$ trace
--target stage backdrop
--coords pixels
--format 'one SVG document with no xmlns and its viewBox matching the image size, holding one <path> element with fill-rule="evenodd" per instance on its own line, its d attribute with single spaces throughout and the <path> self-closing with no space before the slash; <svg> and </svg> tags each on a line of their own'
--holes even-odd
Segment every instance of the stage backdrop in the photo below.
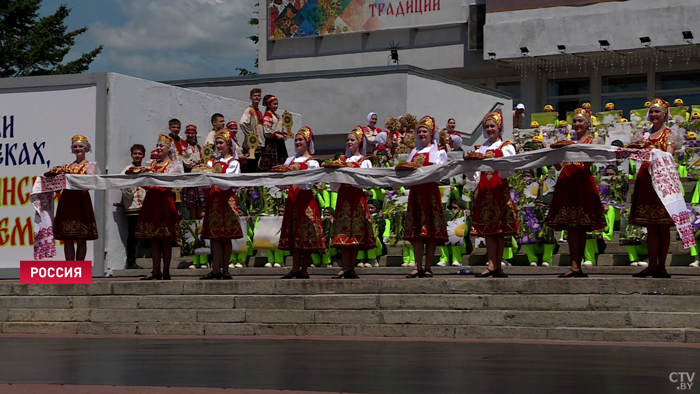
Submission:
<svg viewBox="0 0 700 394">
<path fill-rule="evenodd" d="M 0 91 L 0 161 L 0 254 L 0 268 L 18 268 L 20 260 L 33 260 L 33 234 L 32 225 L 34 213 L 29 199 L 34 177 L 41 175 L 51 167 L 75 161 L 75 157 L 70 150 L 70 138 L 76 134 L 84 134 L 93 144 L 95 140 L 96 120 L 96 86 L 54 89 L 47 87 L 35 89 L 7 90 Z M 57 243 L 58 253 L 54 259 L 62 260 L 64 256 L 61 246 Z M 89 246 L 87 260 L 93 260 L 93 248 Z M 88 161 L 95 161 L 95 153 L 87 153 Z M 98 163 L 104 172 L 104 163 Z"/>
<path fill-rule="evenodd" d="M 365 0 L 269 0 L 269 40 L 289 38 L 319 36 L 402 28 L 409 28 L 460 23 L 467 23 L 467 8 L 463 0 L 387 0 L 383 1 Z"/>
</svg>

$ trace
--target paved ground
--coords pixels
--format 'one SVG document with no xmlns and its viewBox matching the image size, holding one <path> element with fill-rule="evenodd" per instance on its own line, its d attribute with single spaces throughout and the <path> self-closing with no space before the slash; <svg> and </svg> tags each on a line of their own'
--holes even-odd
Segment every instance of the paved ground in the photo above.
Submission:
<svg viewBox="0 0 700 394">
<path fill-rule="evenodd" d="M 677 390 L 679 384 L 668 380 L 672 372 L 700 372 L 700 346 L 691 345 L 586 343 L 568 343 L 548 341 L 508 341 L 428 340 L 357 338 L 245 338 L 235 337 L 201 338 L 173 337 L 9 336 L 0 334 L 0 392 L 34 394 L 133 393 L 164 394 L 198 393 L 249 394 L 270 394 L 282 389 L 294 392 L 411 393 L 647 393 L 700 392 L 694 384 L 691 390 Z"/>
</svg>

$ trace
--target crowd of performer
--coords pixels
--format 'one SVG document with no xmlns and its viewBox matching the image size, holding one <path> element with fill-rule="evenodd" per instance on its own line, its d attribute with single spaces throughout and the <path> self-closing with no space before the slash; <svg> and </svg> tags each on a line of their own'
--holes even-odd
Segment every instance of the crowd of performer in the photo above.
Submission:
<svg viewBox="0 0 700 394">
<path fill-rule="evenodd" d="M 627 248 L 631 265 L 644 266 L 634 277 L 669 278 L 666 263 L 674 223 L 654 190 L 647 163 L 630 163 L 623 163 L 630 171 L 621 171 L 619 166 L 576 162 L 523 171 L 494 171 L 470 173 L 441 182 L 450 192 L 446 199 L 438 183 L 424 183 L 399 190 L 343 184 L 307 184 L 287 186 L 261 210 L 259 201 L 262 188 L 186 187 L 178 190 L 179 198 L 190 220 L 202 220 L 201 237 L 210 241 L 211 259 L 195 260 L 193 267 L 211 267 L 211 271 L 200 279 L 232 279 L 229 268 L 242 267 L 250 255 L 232 251 L 232 240 L 253 238 L 257 215 L 283 215 L 278 248 L 267 252 L 269 268 L 283 266 L 285 257 L 291 255 L 292 267 L 282 279 L 309 278 L 309 266 L 330 265 L 337 259 L 340 267 L 333 279 L 358 279 L 355 267 L 375 267 L 390 245 L 403 245 L 403 265 L 412 269 L 407 278 L 433 277 L 431 266 L 437 251 L 440 255 L 439 266 L 459 266 L 474 246 L 486 246 L 488 266 L 475 277 L 508 277 L 501 267 L 513 257 L 514 249 L 523 248 L 531 265 L 551 266 L 558 243 L 565 237 L 570 249 L 571 267 L 559 277 L 586 277 L 583 267 L 592 265 L 606 241 L 612 241 L 613 228 L 620 227 L 620 243 Z M 278 99 L 254 89 L 250 94 L 251 104 L 237 124 L 218 113 L 211 116 L 212 129 L 201 146 L 195 125 L 185 126 L 185 138 L 180 138 L 181 122 L 174 118 L 168 123 L 169 133 L 157 136 L 156 149 L 150 152 L 141 144 L 130 147 L 132 162 L 122 174 L 204 172 L 235 174 L 243 172 L 286 172 L 337 166 L 358 168 L 393 167 L 402 170 L 447 163 L 451 159 L 464 157 L 463 138 L 450 118 L 442 130 L 431 116 L 416 117 L 410 114 L 387 119 L 382 130 L 378 127 L 379 115 L 368 113 L 366 125 L 354 127 L 347 135 L 345 151 L 326 161 L 315 158 L 314 135 L 310 127 L 300 127 L 293 136 L 294 155 L 288 157 L 285 145 L 288 134 L 277 111 Z M 172 187 L 138 187 L 122 190 L 128 222 L 127 268 L 136 268 L 136 246 L 140 238 L 149 240 L 154 269 L 143 280 L 169 280 L 172 244 L 180 241 L 180 222 L 182 218 Z M 83 260 L 86 253 L 86 242 L 99 236 L 88 191 L 63 191 L 54 222 L 54 238 L 63 241 L 66 260 Z M 645 141 L 644 149 L 660 149 L 677 157 L 680 175 L 687 176 L 689 164 L 687 148 L 696 148 L 696 132 L 689 130 L 684 137 L 669 127 L 669 103 L 658 98 L 647 103 L 649 128 L 636 137 Z M 496 110 L 485 115 L 481 124 L 485 141 L 467 156 L 477 159 L 505 157 L 546 147 L 540 133 L 518 144 L 503 139 L 504 117 Z M 561 120 L 569 141 L 578 144 L 604 144 L 592 129 L 596 119 L 585 105 L 573 111 L 571 127 Z M 77 160 L 65 166 L 66 171 L 75 174 L 96 174 L 100 170 L 85 158 L 91 147 L 85 136 L 73 136 L 71 148 Z M 451 242 L 447 222 L 462 217 L 464 224 L 460 242 Z M 393 194 L 409 192 L 405 208 L 389 209 Z M 636 179 L 630 210 L 625 209 L 628 179 Z M 248 217 L 248 230 L 243 232 L 240 217 Z M 700 120 L 700 112 L 692 112 L 687 121 Z M 699 204 L 697 185 L 691 204 Z M 697 249 L 693 247 L 694 266 L 698 267 Z M 261 101 L 267 110 L 263 113 L 259 108 Z M 239 144 L 239 127 L 243 137 Z M 639 256 L 648 255 L 648 262 Z"/>
</svg>

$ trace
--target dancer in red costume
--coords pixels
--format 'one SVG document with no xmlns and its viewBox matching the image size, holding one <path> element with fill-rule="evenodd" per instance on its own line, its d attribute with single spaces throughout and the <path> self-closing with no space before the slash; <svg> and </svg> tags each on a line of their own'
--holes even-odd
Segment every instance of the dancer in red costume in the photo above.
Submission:
<svg viewBox="0 0 700 394">
<path fill-rule="evenodd" d="M 262 120 L 265 139 L 265 149 L 260 159 L 258 169 L 259 173 L 268 171 L 273 167 L 277 165 L 282 165 L 286 160 L 288 156 L 285 144 L 286 134 L 282 120 L 276 112 L 279 105 L 278 99 L 272 95 L 266 95 L 263 99 L 263 105 L 267 108 Z"/>
<path fill-rule="evenodd" d="M 595 181 L 590 170 L 591 163 L 574 162 L 555 165 L 556 170 L 561 170 L 550 206 L 546 221 L 546 225 L 556 230 L 567 230 L 571 259 L 571 268 L 565 273 L 558 276 L 563 278 L 574 277 L 588 277 L 581 269 L 581 264 L 586 243 L 586 231 L 602 230 L 606 225 L 603 208 Z M 572 127 L 577 144 L 588 144 L 601 143 L 588 134 L 592 115 L 588 109 L 578 108 L 574 110 Z"/>
<path fill-rule="evenodd" d="M 238 214 L 238 207 L 236 198 L 232 188 L 226 187 L 212 186 L 208 195 L 202 229 L 202 238 L 210 239 L 213 258 L 212 271 L 200 278 L 204 280 L 217 279 L 233 279 L 228 270 L 228 264 L 232 251 L 232 245 L 231 240 L 243 238 L 243 233 Z M 241 170 L 231 133 L 226 129 L 217 133 L 215 140 L 219 157 L 210 159 L 206 165 L 212 168 L 214 173 L 225 174 L 240 174 Z"/>
<path fill-rule="evenodd" d="M 358 278 L 354 270 L 357 262 L 358 250 L 368 250 L 376 248 L 376 241 L 364 191 L 360 187 L 347 184 L 338 185 L 334 184 L 330 187 L 338 193 L 335 216 L 331 241 L 331 246 L 340 248 L 342 255 L 342 269 L 333 279 L 353 279 Z M 372 157 L 364 156 L 366 149 L 366 140 L 362 126 L 356 126 L 348 135 L 345 155 L 347 164 L 354 168 L 372 168 Z"/>
<path fill-rule="evenodd" d="M 448 240 L 447 228 L 439 188 L 436 182 L 410 186 L 410 190 L 404 227 L 404 239 L 412 242 L 415 256 L 416 268 L 406 277 L 410 278 L 423 277 L 432 277 L 430 266 L 435 254 L 435 250 L 438 244 L 442 244 Z M 439 134 L 436 129 L 434 119 L 428 115 L 420 119 L 416 131 L 416 146 L 409 155 L 409 161 L 424 166 L 447 163 L 447 156 L 444 150 L 438 150 Z M 424 248 L 426 257 L 424 270 L 422 266 Z"/>
<path fill-rule="evenodd" d="M 87 251 L 87 241 L 98 239 L 98 233 L 90 193 L 86 190 L 64 190 L 61 194 L 54 223 L 54 238 L 64 241 L 64 251 L 65 259 L 69 261 L 84 261 Z M 76 135 L 71 138 L 71 152 L 77 157 L 75 161 L 64 166 L 65 172 L 72 174 L 99 174 L 100 170 L 95 162 L 88 162 L 85 158 L 85 154 L 91 151 L 91 146 L 86 137 L 81 135 Z"/>
<path fill-rule="evenodd" d="M 309 278 L 307 269 L 311 261 L 311 253 L 325 251 L 325 241 L 319 207 L 311 190 L 314 185 L 291 185 L 285 204 L 285 212 L 283 219 L 278 249 L 290 251 L 293 258 L 293 267 L 282 279 Z M 311 157 L 314 152 L 313 133 L 309 127 L 304 126 L 297 133 L 294 140 L 296 154 L 286 160 L 285 165 L 294 171 L 320 168 L 319 162 Z"/>
<path fill-rule="evenodd" d="M 505 236 L 513 236 L 519 233 L 518 221 L 514 205 L 511 199 L 509 186 L 507 178 L 512 175 L 513 171 L 489 171 L 475 174 L 470 174 L 473 180 L 480 177 L 476 193 L 472 226 L 472 235 L 485 237 L 488 261 L 488 267 L 486 271 L 474 275 L 478 277 L 507 277 L 500 267 L 505 246 Z M 484 137 L 488 139 L 481 145 L 478 152 L 490 158 L 506 157 L 516 154 L 513 144 L 509 141 L 502 141 L 503 123 L 503 117 L 501 113 L 496 111 L 491 111 L 484 117 L 482 124 Z"/>
<path fill-rule="evenodd" d="M 365 134 L 365 138 L 367 142 L 367 151 L 365 154 L 373 153 L 376 149 L 377 144 L 375 143 L 375 139 L 378 134 L 382 132 L 382 129 L 376 127 L 378 120 L 378 116 L 375 112 L 370 112 L 367 117 L 367 126 L 363 128 Z"/>
<path fill-rule="evenodd" d="M 135 234 L 139 239 L 149 239 L 153 266 L 152 272 L 140 280 L 170 280 L 169 270 L 172 252 L 172 241 L 180 238 L 179 219 L 173 196 L 172 189 L 161 187 L 149 187 L 146 194 L 136 227 Z M 174 146 L 173 141 L 169 136 L 161 135 L 158 137 L 156 150 L 158 157 L 150 163 L 150 171 L 156 173 L 182 173 L 183 169 L 180 162 L 173 159 Z M 162 274 L 160 265 L 161 257 L 163 261 Z"/>
<path fill-rule="evenodd" d="M 638 172 L 632 197 L 629 224 L 647 227 L 647 243 L 649 254 L 649 265 L 642 271 L 632 276 L 639 277 L 670 278 L 665 266 L 666 257 L 668 253 L 670 242 L 670 228 L 674 223 L 653 187 L 648 163 L 643 163 Z M 665 126 L 669 118 L 669 103 L 662 99 L 656 98 L 652 101 L 646 119 L 652 123 L 652 129 L 644 133 L 644 137 L 651 145 L 648 149 L 655 148 L 673 154 L 680 140 L 678 134 Z"/>
</svg>

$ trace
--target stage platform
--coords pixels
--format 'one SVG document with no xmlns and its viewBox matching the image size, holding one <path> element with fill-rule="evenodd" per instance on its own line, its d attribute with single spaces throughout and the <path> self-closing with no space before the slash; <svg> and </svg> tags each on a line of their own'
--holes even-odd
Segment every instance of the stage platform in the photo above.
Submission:
<svg viewBox="0 0 700 394">
<path fill-rule="evenodd" d="M 700 276 L 691 274 L 699 270 L 686 267 L 671 267 L 672 279 L 632 279 L 623 272 L 613 273 L 600 270 L 631 269 L 624 267 L 595 267 L 589 270 L 591 278 L 561 279 L 551 275 L 528 275 L 520 270 L 555 270 L 530 267 L 507 267 L 510 278 L 500 279 L 449 275 L 451 268 L 437 269 L 433 279 L 406 279 L 400 275 L 371 268 L 362 270 L 359 280 L 330 280 L 333 269 L 317 268 L 311 271 L 312 279 L 281 280 L 268 275 L 238 275 L 232 280 L 203 281 L 188 277 L 176 277 L 171 281 L 138 281 L 134 278 L 115 278 L 97 279 L 91 285 L 25 285 L 12 281 L 0 281 L 0 319 L 3 333 L 69 334 L 241 335 L 455 338 L 491 338 L 578 341 L 667 342 L 700 343 Z"/>
<path fill-rule="evenodd" d="M 632 269 L 629 273 L 637 272 L 638 267 L 631 267 L 627 251 L 618 241 L 618 234 L 614 233 L 613 241 L 605 242 L 605 247 L 595 258 L 594 265 L 598 267 L 628 267 Z M 687 267 L 694 261 L 688 249 L 684 249 L 681 242 L 675 240 L 675 233 L 673 233 L 667 258 L 667 265 L 675 267 Z M 378 260 L 379 268 L 396 268 L 400 271 L 382 271 L 389 273 L 400 273 L 402 268 L 402 249 L 398 247 L 389 247 L 385 256 L 381 256 Z M 114 270 L 112 274 L 119 277 L 142 276 L 149 272 L 152 265 L 152 259 L 145 257 L 149 254 L 147 248 L 141 248 L 141 257 L 137 259 L 137 264 L 147 270 L 143 271 L 125 270 Z M 484 266 L 487 262 L 486 247 L 476 247 L 472 253 L 463 255 L 460 263 L 464 266 Z M 565 242 L 559 242 L 557 252 L 553 256 L 552 267 L 570 267 L 569 245 Z M 533 274 L 539 274 L 541 269 L 547 269 L 541 266 L 541 255 L 538 267 L 530 267 L 530 262 L 523 248 L 519 248 L 510 261 L 514 267 L 536 268 Z M 180 256 L 180 247 L 173 247 L 171 268 L 179 267 L 186 268 L 192 264 L 192 256 Z M 267 256 L 267 251 L 258 251 L 255 256 L 250 256 L 244 268 L 263 268 L 268 261 Z M 199 272 L 193 272 L 179 271 L 179 275 L 192 276 L 203 275 Z M 289 255 L 285 260 L 285 266 L 291 266 L 291 258 Z M 338 258 L 334 258 L 333 266 L 338 267 Z M 555 271 L 546 271 L 550 273 L 560 272 L 562 268 L 555 268 Z M 434 265 L 439 261 L 439 254 L 434 257 Z M 695 272 L 700 275 L 700 269 L 695 268 Z M 250 271 L 254 276 L 259 271 Z M 639 258 L 646 259 L 644 254 Z M 275 275 L 279 272 L 275 271 Z"/>
</svg>

